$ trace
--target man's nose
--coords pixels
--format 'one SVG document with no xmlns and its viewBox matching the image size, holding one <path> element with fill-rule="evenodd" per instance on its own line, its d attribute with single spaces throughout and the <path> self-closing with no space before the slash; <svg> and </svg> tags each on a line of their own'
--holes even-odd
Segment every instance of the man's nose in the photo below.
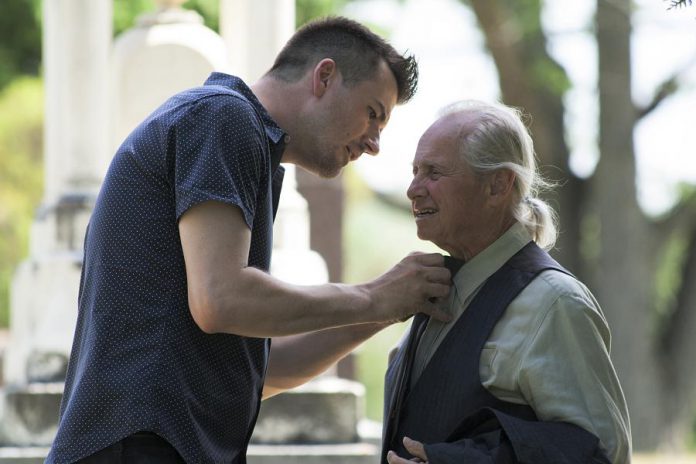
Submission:
<svg viewBox="0 0 696 464">
<path fill-rule="evenodd" d="M 418 197 L 423 196 L 424 190 L 417 176 L 414 177 L 407 190 L 407 196 L 411 201 Z"/>
<path fill-rule="evenodd" d="M 374 156 L 378 154 L 380 149 L 380 140 L 381 128 L 374 125 L 372 125 L 369 129 L 365 136 L 363 143 L 364 151 L 370 155 Z"/>
<path fill-rule="evenodd" d="M 380 149 L 380 137 L 378 132 L 376 135 L 366 137 L 364 144 L 364 148 L 366 153 L 370 155 L 374 156 L 378 154 Z"/>
</svg>

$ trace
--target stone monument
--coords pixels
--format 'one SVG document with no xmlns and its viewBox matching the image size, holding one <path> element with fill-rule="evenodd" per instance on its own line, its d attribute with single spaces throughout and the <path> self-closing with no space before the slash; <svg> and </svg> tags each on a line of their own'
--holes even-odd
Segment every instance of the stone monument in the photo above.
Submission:
<svg viewBox="0 0 696 464">
<path fill-rule="evenodd" d="M 157 0 L 158 8 L 155 12 L 144 14 L 137 18 L 135 26 L 118 36 L 114 42 L 111 69 L 111 100 L 112 128 L 110 140 L 112 152 L 142 120 L 169 97 L 188 88 L 201 85 L 212 71 L 229 72 L 227 47 L 221 37 L 214 31 L 203 25 L 203 18 L 196 12 L 180 8 L 186 0 Z"/>
</svg>

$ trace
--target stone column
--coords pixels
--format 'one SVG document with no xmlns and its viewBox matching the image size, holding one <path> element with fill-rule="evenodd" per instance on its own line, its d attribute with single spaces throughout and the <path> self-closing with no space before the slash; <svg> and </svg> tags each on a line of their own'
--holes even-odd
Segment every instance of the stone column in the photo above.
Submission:
<svg viewBox="0 0 696 464">
<path fill-rule="evenodd" d="M 310 222 L 307 202 L 297 190 L 294 165 L 285 165 L 286 173 L 277 216 L 274 225 L 274 246 L 270 273 L 284 281 L 300 285 L 306 285 L 319 284 L 328 282 L 328 271 L 325 262 L 320 254 L 310 249 Z"/>
<path fill-rule="evenodd" d="M 295 0 L 220 0 L 220 32 L 228 47 L 232 72 L 249 83 L 253 83 L 270 68 L 277 54 L 295 30 Z"/>
<path fill-rule="evenodd" d="M 108 111 L 107 102 L 109 75 L 108 62 L 112 36 L 112 0 L 61 0 L 43 2 L 43 56 L 46 99 L 45 124 L 45 204 L 53 203 L 62 196 L 83 192 L 94 193 L 100 185 L 109 151 L 107 132 L 108 126 Z"/>
<path fill-rule="evenodd" d="M 6 386 L 0 410 L 0 442 L 22 445 L 46 444 L 55 432 L 58 407 L 74 332 L 85 230 L 109 155 L 108 124 L 109 56 L 112 32 L 112 0 L 52 0 L 43 2 L 43 41 L 45 96 L 45 191 L 42 205 L 37 213 L 31 230 L 29 258 L 20 264 L 11 286 L 10 338 L 4 367 Z"/>
<path fill-rule="evenodd" d="M 40 360 L 48 354 L 66 357 L 70 351 L 77 310 L 77 298 L 84 234 L 93 201 L 102 179 L 108 150 L 108 59 L 111 43 L 112 2 L 108 0 L 63 0 L 44 2 L 44 66 L 46 94 L 45 143 L 45 174 L 46 184 L 43 204 L 38 212 L 31 230 L 29 259 L 20 265 L 13 283 L 11 307 L 11 337 L 6 366 L 7 383 L 25 383 L 34 375 L 40 380 L 53 379 L 60 374 L 54 371 L 57 361 Z"/>
</svg>

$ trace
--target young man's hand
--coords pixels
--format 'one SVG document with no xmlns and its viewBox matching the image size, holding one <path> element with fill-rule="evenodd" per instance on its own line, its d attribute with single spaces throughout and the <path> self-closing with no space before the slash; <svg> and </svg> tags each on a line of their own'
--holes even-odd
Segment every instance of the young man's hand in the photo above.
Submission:
<svg viewBox="0 0 696 464">
<path fill-rule="evenodd" d="M 411 253 L 394 267 L 378 278 L 362 286 L 368 293 L 372 307 L 380 321 L 395 321 L 404 320 L 417 312 L 421 312 L 429 315 L 435 319 L 445 322 L 451 320 L 451 316 L 439 309 L 433 300 L 448 296 L 451 283 L 450 271 L 444 265 L 444 257 L 437 253 Z"/>
</svg>

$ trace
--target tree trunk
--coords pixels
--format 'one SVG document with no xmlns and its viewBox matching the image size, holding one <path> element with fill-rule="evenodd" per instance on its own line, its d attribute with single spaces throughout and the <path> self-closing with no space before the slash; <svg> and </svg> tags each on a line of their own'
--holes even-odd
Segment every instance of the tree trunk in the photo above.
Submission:
<svg viewBox="0 0 696 464">
<path fill-rule="evenodd" d="M 676 300 L 676 307 L 664 327 L 661 337 L 660 363 L 665 369 L 664 384 L 672 389 L 664 397 L 662 403 L 666 416 L 674 420 L 670 423 L 665 424 L 664 441 L 671 448 L 683 446 L 690 434 L 693 421 L 693 407 L 688 406 L 696 404 L 696 371 L 693 359 L 696 352 L 696 338 L 695 334 L 696 320 L 696 287 L 691 283 L 696 282 L 696 232 L 693 228 L 693 219 L 691 219 L 689 226 L 691 232 L 688 237 L 688 243 L 684 266 L 681 273 L 682 281 Z M 689 211 L 691 218 L 695 217 L 693 212 Z"/>
<path fill-rule="evenodd" d="M 523 108 L 531 117 L 529 124 L 541 170 L 546 179 L 553 181 L 564 187 L 543 195 L 560 217 L 561 226 L 559 239 L 556 248 L 552 253 L 561 263 L 579 275 L 583 274 L 579 248 L 581 217 L 583 213 L 583 181 L 572 174 L 569 168 L 569 151 L 564 138 L 564 110 L 562 98 L 568 79 L 563 69 L 546 52 L 546 39 L 540 23 L 540 2 L 536 0 L 526 2 L 521 6 L 517 0 L 471 0 L 470 3 L 485 37 L 487 46 L 498 69 L 500 88 L 506 104 Z M 553 76 L 553 84 L 549 83 L 550 79 L 540 74 L 540 70 L 546 71 Z"/>
<path fill-rule="evenodd" d="M 655 262 L 655 250 L 659 244 L 649 236 L 648 224 L 637 203 L 636 188 L 636 171 L 633 144 L 633 131 L 635 123 L 635 110 L 631 97 L 630 44 L 630 0 L 598 0 L 596 18 L 599 59 L 599 99 L 600 103 L 599 140 L 600 159 L 592 183 L 592 205 L 599 218 L 601 226 L 600 240 L 601 248 L 594 287 L 611 326 L 613 342 L 612 353 L 613 361 L 621 380 L 631 414 L 634 445 L 636 449 L 653 449 L 659 442 L 666 419 L 663 415 L 662 400 L 664 396 L 650 322 L 652 313 Z"/>
</svg>

